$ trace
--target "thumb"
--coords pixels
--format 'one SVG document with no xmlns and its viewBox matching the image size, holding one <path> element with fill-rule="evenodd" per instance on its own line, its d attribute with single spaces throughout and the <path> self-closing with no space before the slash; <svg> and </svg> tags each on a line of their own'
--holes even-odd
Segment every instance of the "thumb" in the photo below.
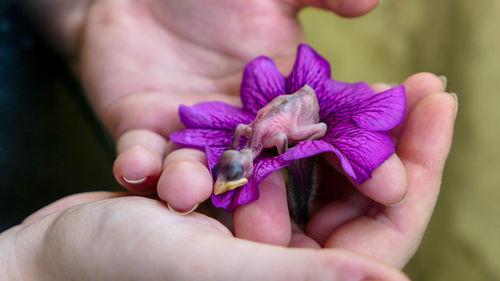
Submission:
<svg viewBox="0 0 500 281">
<path fill-rule="evenodd" d="M 212 241 L 202 241 L 204 246 L 197 243 L 191 243 L 192 247 L 198 251 L 198 255 L 189 257 L 183 264 L 189 264 L 188 268 L 197 268 L 196 272 L 197 276 L 192 277 L 193 271 L 186 270 L 185 279 L 208 280 L 327 280 L 340 280 L 344 281 L 357 280 L 409 280 L 403 273 L 373 259 L 343 250 L 326 249 L 318 250 L 300 248 L 286 248 L 237 239 L 227 236 L 215 236 Z"/>
</svg>

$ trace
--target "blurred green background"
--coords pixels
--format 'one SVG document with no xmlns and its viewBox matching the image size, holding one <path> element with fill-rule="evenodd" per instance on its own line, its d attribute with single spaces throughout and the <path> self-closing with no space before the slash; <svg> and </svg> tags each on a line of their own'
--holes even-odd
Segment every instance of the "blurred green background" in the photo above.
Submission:
<svg viewBox="0 0 500 281">
<path fill-rule="evenodd" d="M 418 0 L 384 0 L 377 9 L 362 18 L 354 19 L 344 19 L 318 9 L 305 9 L 300 16 L 306 31 L 307 41 L 331 62 L 334 78 L 351 82 L 363 80 L 369 82 L 401 83 L 407 76 L 417 72 L 427 71 L 448 77 L 448 91 L 458 93 L 459 108 L 452 151 L 447 163 L 440 196 L 431 222 L 418 253 L 405 269 L 411 280 L 500 280 L 500 98 L 498 87 L 500 76 L 500 0 L 469 1 L 463 0 Z"/>
</svg>

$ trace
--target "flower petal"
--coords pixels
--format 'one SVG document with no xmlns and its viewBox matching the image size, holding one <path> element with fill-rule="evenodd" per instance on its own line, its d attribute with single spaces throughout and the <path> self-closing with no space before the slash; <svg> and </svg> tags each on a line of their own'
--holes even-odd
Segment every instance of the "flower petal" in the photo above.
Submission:
<svg viewBox="0 0 500 281">
<path fill-rule="evenodd" d="M 352 174 L 345 170 L 345 172 L 353 178 L 354 182 L 358 185 L 371 177 L 373 170 L 379 166 L 391 155 L 395 152 L 394 144 L 388 133 L 384 132 L 375 132 L 366 130 L 358 127 L 351 123 L 346 122 L 344 126 L 340 126 L 328 132 L 322 139 L 336 148 L 349 162 L 353 172 Z M 344 163 L 342 166 L 345 169 Z"/>
<path fill-rule="evenodd" d="M 372 97 L 376 94 L 367 83 L 361 82 L 351 84 L 330 79 L 327 79 L 317 92 L 318 101 L 320 106 L 320 119 L 326 121 L 329 126 L 331 122 L 338 122 L 346 118 L 350 118 L 353 113 L 357 111 L 361 103 L 367 99 Z"/>
<path fill-rule="evenodd" d="M 327 142 L 322 140 L 316 140 L 314 141 L 306 141 L 298 143 L 296 146 L 290 149 L 284 154 L 282 156 L 284 160 L 292 161 L 298 159 L 310 157 L 321 153 L 328 152 L 333 152 L 338 158 L 342 168 L 345 173 L 351 177 L 355 179 L 356 174 L 348 158 L 340 151 L 338 149 Z"/>
<path fill-rule="evenodd" d="M 255 178 L 251 178 L 249 182 L 245 185 L 238 188 L 237 189 L 232 199 L 231 203 L 227 208 L 227 210 L 232 211 L 238 207 L 239 206 L 247 204 L 252 202 L 258 199 L 259 197 L 259 192 L 257 186 L 259 185 L 254 182 L 252 182 Z"/>
<path fill-rule="evenodd" d="M 280 156 L 271 155 L 271 154 L 262 153 L 260 156 L 255 159 L 254 168 L 253 181 L 257 185 L 271 173 L 280 169 L 288 165 L 292 161 L 287 160 Z"/>
<path fill-rule="evenodd" d="M 403 119 L 406 106 L 406 98 L 404 86 L 399 86 L 377 94 L 362 102 L 357 110 L 352 117 L 353 121 L 360 127 L 374 131 L 389 131 L 398 125 Z"/>
<path fill-rule="evenodd" d="M 272 60 L 266 57 L 258 57 L 250 62 L 246 67 L 243 74 L 241 89 L 241 98 L 244 108 L 248 109 L 251 113 L 256 114 L 260 109 L 266 105 L 278 95 L 286 94 L 285 79 L 283 75 L 281 74 Z"/>
<path fill-rule="evenodd" d="M 287 91 L 290 94 L 296 92 L 306 84 L 313 88 L 316 92 L 325 79 L 331 79 L 331 73 L 328 61 L 322 57 L 313 49 L 309 45 L 301 44 L 298 48 L 296 60 L 292 70 L 286 81 Z"/>
<path fill-rule="evenodd" d="M 233 136 L 233 132 L 224 130 L 212 129 L 192 129 L 188 128 L 181 131 L 172 133 L 169 137 L 171 141 L 183 145 L 196 147 L 203 148 L 207 146 L 227 147 L 231 144 Z"/>
<path fill-rule="evenodd" d="M 234 209 L 231 205 L 234 196 L 237 190 L 238 189 L 234 190 L 231 190 L 218 195 L 216 195 L 212 193 L 212 197 L 211 197 L 213 205 L 218 208 L 223 208 L 229 211 L 235 210 Z M 245 188 L 246 184 L 245 186 L 239 187 L 239 189 Z"/>
<path fill-rule="evenodd" d="M 248 124 L 252 122 L 255 116 L 243 109 L 221 102 L 205 102 L 192 106 L 187 106 L 181 105 L 179 108 L 179 115 L 182 122 L 187 128 L 210 128 L 232 130 L 239 124 Z"/>
</svg>

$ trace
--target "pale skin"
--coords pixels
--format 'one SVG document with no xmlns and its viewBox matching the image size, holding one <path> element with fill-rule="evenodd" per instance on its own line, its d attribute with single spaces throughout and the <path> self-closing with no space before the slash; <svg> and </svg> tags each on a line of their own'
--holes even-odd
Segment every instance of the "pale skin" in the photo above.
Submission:
<svg viewBox="0 0 500 281">
<path fill-rule="evenodd" d="M 70 280 L 88 281 L 125 280 L 271 280 L 295 281 L 310 280 L 354 281 L 365 280 L 408 281 L 404 274 L 384 263 L 360 254 L 338 249 L 315 250 L 280 247 L 233 238 L 231 232 L 216 220 L 198 213 L 182 216 L 171 213 L 163 202 L 146 198 L 115 193 L 95 192 L 74 195 L 60 200 L 31 215 L 20 225 L 0 234 L 0 271 L 6 280 L 35 280 L 39 281 Z"/>
<path fill-rule="evenodd" d="M 57 13 L 52 26 L 54 45 L 60 46 L 83 84 L 95 111 L 116 141 L 118 156 L 114 165 L 114 172 L 118 181 L 132 192 L 143 194 L 157 192 L 160 198 L 179 211 L 188 211 L 211 196 L 213 183 L 202 152 L 190 149 L 172 149 L 167 136 L 172 132 L 182 128 L 177 116 L 178 104 L 192 104 L 203 101 L 220 100 L 240 106 L 237 95 L 243 66 L 257 55 L 265 54 L 273 58 L 283 73 L 290 71 L 297 44 L 304 40 L 295 12 L 307 4 L 331 10 L 345 16 L 358 16 L 370 10 L 377 4 L 377 0 L 285 1 L 124 1 L 101 0 L 66 8 L 71 10 Z M 397 144 L 397 153 L 374 171 L 372 178 L 356 188 L 341 180 L 322 190 L 326 202 L 316 202 L 315 211 L 304 232 L 292 230 L 287 208 L 283 179 L 277 174 L 273 174 L 259 186 L 260 196 L 258 201 L 238 208 L 233 215 L 235 235 L 253 241 L 300 247 L 348 249 L 350 259 L 355 252 L 372 257 L 396 267 L 403 267 L 417 249 L 437 199 L 444 164 L 450 148 L 456 109 L 456 98 L 446 93 L 440 78 L 428 73 L 421 73 L 409 77 L 403 84 L 407 87 L 408 111 L 403 124 L 392 132 Z M 207 220 L 190 220 L 202 215 L 196 213 L 183 217 L 176 216 L 175 223 L 203 225 Z M 255 245 L 229 237 L 211 240 L 215 245 Z M 30 234 L 36 239 L 42 229 L 20 225 L 26 235 Z M 338 189 L 346 190 L 342 199 L 327 196 Z M 108 204 L 97 201 L 80 208 L 103 211 L 94 204 Z M 308 251 L 307 258 L 322 259 L 320 252 Z M 12 244 L 12 236 L 2 234 L 4 245 Z M 138 258 L 129 262 L 143 269 L 144 262 Z M 62 207 L 52 211 L 55 219 L 64 213 Z M 278 248 L 257 244 L 271 251 L 262 251 L 262 255 Z M 388 86 L 377 83 L 375 90 L 380 91 Z M 131 242 L 138 237 L 132 234 L 124 240 Z M 185 235 L 196 235 L 197 231 L 186 230 Z M 338 257 L 336 250 L 326 255 Z M 75 225 L 69 224 L 63 228 L 69 230 Z M 218 264 L 211 268 L 221 270 Z M 116 213 L 123 211 L 117 207 Z"/>
</svg>

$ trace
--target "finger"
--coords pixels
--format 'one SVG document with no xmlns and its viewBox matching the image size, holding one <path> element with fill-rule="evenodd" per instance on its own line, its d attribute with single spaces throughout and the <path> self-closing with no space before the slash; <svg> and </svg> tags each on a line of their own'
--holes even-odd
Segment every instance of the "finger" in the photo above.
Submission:
<svg viewBox="0 0 500 281">
<path fill-rule="evenodd" d="M 379 262 L 350 252 L 339 250 L 318 250 L 275 247 L 264 244 L 218 236 L 219 237 L 207 237 L 211 243 L 207 245 L 206 239 L 193 241 L 179 252 L 169 252 L 169 256 L 175 256 L 179 258 L 178 265 L 165 265 L 165 259 L 160 259 L 165 269 L 165 273 L 178 272 L 182 274 L 176 279 L 183 280 L 283 280 L 289 281 L 300 280 L 335 280 L 339 281 L 382 280 L 394 281 L 399 280 L 408 280 L 404 274 Z M 195 264 L 197 271 L 191 270 Z M 186 255 L 191 252 L 197 255 Z"/>
<path fill-rule="evenodd" d="M 299 7 L 310 6 L 314 6 L 319 8 L 324 9 L 330 10 L 341 16 L 346 17 L 353 17 L 360 16 L 367 13 L 373 9 L 379 4 L 379 0 L 296 0 L 296 2 Z"/>
<path fill-rule="evenodd" d="M 116 179 L 120 184 L 136 194 L 149 194 L 155 192 L 157 182 L 162 170 L 162 163 L 167 147 L 167 142 L 162 135 L 147 130 L 131 130 L 122 135 L 117 142 L 117 157 L 114 163 L 113 172 Z"/>
<path fill-rule="evenodd" d="M 191 149 L 178 149 L 168 154 L 165 160 L 163 172 L 158 182 L 157 191 L 158 195 L 162 200 L 166 201 L 171 208 L 180 213 L 185 213 L 193 210 L 201 203 L 208 199 L 211 195 L 213 186 L 212 177 L 207 167 L 207 162 L 205 153 L 199 150 Z"/>
<path fill-rule="evenodd" d="M 357 218 L 366 214 L 368 209 L 373 205 L 373 201 L 357 193 L 356 194 L 352 194 L 343 199 L 334 201 L 326 205 L 313 214 L 306 228 L 306 234 L 321 245 L 325 245 L 325 243 L 334 232 L 341 226 Z"/>
<path fill-rule="evenodd" d="M 377 168 L 373 170 L 371 177 L 356 187 L 360 192 L 369 198 L 385 205 L 395 205 L 401 202 L 406 197 L 407 189 L 407 177 L 405 168 L 397 155 L 393 154 Z M 330 165 L 339 171 L 342 171 L 335 155 L 328 154 L 324 157 Z M 350 179 L 351 183 L 354 185 L 353 181 Z"/>
<path fill-rule="evenodd" d="M 375 92 L 376 93 L 380 93 L 385 91 L 391 88 L 392 87 L 388 84 L 384 83 L 376 83 L 371 86 L 371 87 Z"/>
<path fill-rule="evenodd" d="M 296 223 L 292 222 L 292 234 L 289 247 L 300 248 L 311 248 L 320 249 L 321 245 L 313 239 L 304 233 L 304 232 Z"/>
<path fill-rule="evenodd" d="M 373 171 L 371 178 L 367 180 L 358 186 L 358 190 L 367 197 L 375 201 L 385 205 L 397 205 L 405 199 L 407 192 L 407 177 L 405 168 L 397 155 L 393 154 L 383 163 Z"/>
<path fill-rule="evenodd" d="M 391 131 L 391 135 L 398 139 L 402 132 L 408 117 L 417 103 L 422 99 L 427 96 L 433 93 L 441 92 L 445 90 L 446 84 L 444 77 L 439 77 L 431 73 L 425 72 L 421 72 L 413 75 L 409 77 L 404 81 L 402 85 L 405 86 L 407 99 L 407 104 L 405 113 L 403 121 L 396 128 Z"/>
<path fill-rule="evenodd" d="M 428 96 L 420 101 L 412 111 L 402 135 L 397 150 L 408 172 L 409 192 L 407 200 L 399 206 L 387 210 L 387 216 L 405 232 L 422 233 L 425 228 L 432 213 L 438 194 L 445 162 L 448 156 L 451 146 L 454 123 L 457 111 L 457 104 L 456 95 L 447 93 L 437 93 Z"/>
<path fill-rule="evenodd" d="M 56 201 L 40 209 L 23 220 L 22 224 L 26 224 L 53 213 L 59 211 L 69 208 L 76 205 L 108 199 L 112 198 L 121 197 L 129 195 L 128 193 L 120 192 L 86 192 L 88 193 L 83 193 L 67 196 Z"/>
<path fill-rule="evenodd" d="M 237 237 L 259 242 L 285 246 L 289 245 L 291 237 L 291 224 L 288 210 L 285 184 L 282 176 L 279 172 L 275 172 L 262 181 L 259 185 L 259 199 L 249 204 L 238 207 L 234 212 L 233 216 L 235 235 Z"/>
<path fill-rule="evenodd" d="M 364 253 L 368 255 L 388 262 L 401 268 L 413 256 L 424 232 L 433 210 L 438 195 L 444 163 L 450 148 L 454 121 L 456 113 L 456 100 L 452 95 L 445 93 L 436 93 L 428 96 L 420 101 L 414 108 L 408 119 L 407 124 L 403 132 L 397 151 L 407 171 L 408 177 L 408 192 L 407 199 L 400 205 L 393 207 L 374 206 L 366 216 L 339 227 L 325 243 L 325 247 L 340 247 Z"/>
<path fill-rule="evenodd" d="M 403 201 L 406 197 L 407 191 L 407 177 L 405 168 L 398 156 L 394 154 L 381 165 L 374 170 L 371 178 L 367 180 L 358 186 L 360 192 L 375 201 L 387 205 L 396 205 Z M 405 86 L 407 94 L 407 105 L 406 116 L 412 111 L 416 103 L 427 95 L 443 90 L 445 85 L 440 77 L 430 73 L 419 73 L 409 77 L 403 84 Z M 382 91 L 387 89 L 390 85 L 379 83 L 372 86 L 375 92 Z M 404 125 L 401 125 L 391 133 L 399 135 Z M 402 124 L 406 123 L 403 120 Z"/>
</svg>

